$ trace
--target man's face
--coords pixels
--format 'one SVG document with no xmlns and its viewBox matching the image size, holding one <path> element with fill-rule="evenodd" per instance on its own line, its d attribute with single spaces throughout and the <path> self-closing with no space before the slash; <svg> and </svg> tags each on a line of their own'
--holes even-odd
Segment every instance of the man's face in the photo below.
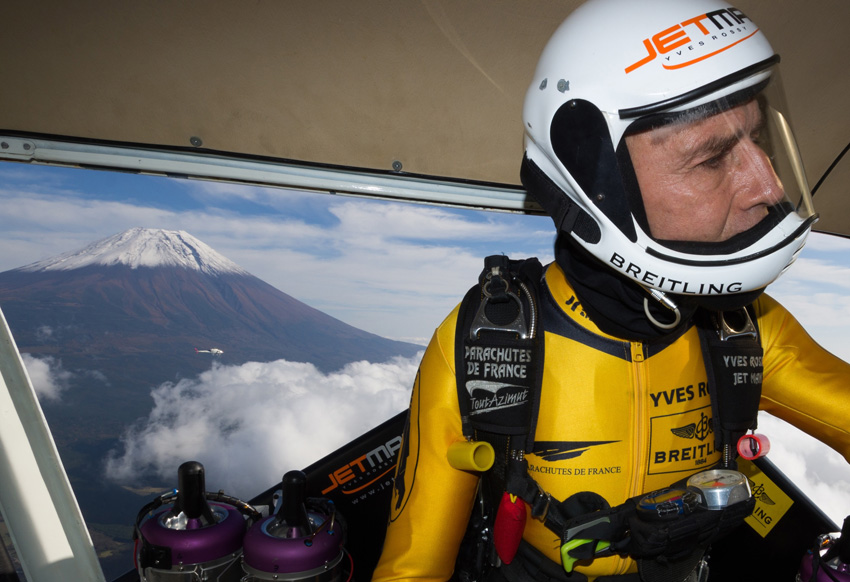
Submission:
<svg viewBox="0 0 850 582">
<path fill-rule="evenodd" d="M 764 121 L 757 102 L 753 100 L 716 115 L 687 124 L 674 124 L 628 136 L 626 141 L 641 190 L 647 218 L 652 236 L 660 240 L 711 242 L 723 241 L 754 226 L 766 216 L 769 207 L 783 200 L 784 191 L 767 155 L 758 142 Z"/>
</svg>

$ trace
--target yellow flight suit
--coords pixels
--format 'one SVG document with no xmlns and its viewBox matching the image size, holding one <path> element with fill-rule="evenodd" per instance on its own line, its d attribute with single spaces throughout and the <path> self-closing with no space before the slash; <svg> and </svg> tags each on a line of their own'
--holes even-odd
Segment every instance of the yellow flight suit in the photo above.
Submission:
<svg viewBox="0 0 850 582">
<path fill-rule="evenodd" d="M 639 494 L 662 488 L 719 461 L 710 424 L 712 413 L 700 343 L 695 326 L 671 342 L 626 342 L 603 333 L 587 318 L 558 264 L 551 264 L 545 276 L 547 290 L 541 290 L 545 335 L 545 361 L 536 440 L 557 442 L 560 450 L 575 453 L 557 461 L 528 454 L 529 473 L 552 497 L 562 500 L 579 491 L 596 491 L 613 506 Z M 454 339 L 457 309 L 438 327 L 422 360 L 413 389 L 408 430 L 401 451 L 386 543 L 372 580 L 446 580 L 450 577 L 471 510 L 479 474 L 452 469 L 445 456 L 450 444 L 463 440 L 454 370 Z M 764 375 L 760 408 L 787 421 L 838 450 L 850 461 L 850 365 L 817 346 L 792 316 L 773 299 L 763 294 L 755 305 L 764 353 Z M 559 564 L 559 539 L 540 522 L 529 518 L 523 538 Z M 637 571 L 633 560 L 612 555 L 577 569 L 591 578 Z"/>
</svg>

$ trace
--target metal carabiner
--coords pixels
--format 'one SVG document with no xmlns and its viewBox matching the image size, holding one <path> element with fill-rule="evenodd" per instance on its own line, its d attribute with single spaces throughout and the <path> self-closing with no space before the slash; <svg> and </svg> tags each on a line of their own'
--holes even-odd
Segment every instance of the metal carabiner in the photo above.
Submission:
<svg viewBox="0 0 850 582">
<path fill-rule="evenodd" d="M 510 283 L 501 276 L 501 269 L 496 267 L 488 274 L 487 280 L 482 286 L 483 297 L 470 327 L 469 338 L 477 341 L 480 331 L 499 331 L 515 333 L 522 339 L 527 339 L 532 336 L 526 323 L 525 311 L 522 302 L 516 293 L 511 290 Z M 492 298 L 490 290 L 490 284 L 494 275 L 505 281 L 506 287 L 502 295 L 517 303 L 518 311 L 517 317 L 512 322 L 502 325 L 493 323 L 486 315 L 486 306 Z"/>
<path fill-rule="evenodd" d="M 719 312 L 715 314 L 719 337 L 723 341 L 733 338 L 748 336 L 758 338 L 758 334 L 749 312 L 746 308 L 742 308 L 734 313 L 743 314 L 740 324 L 740 328 L 736 329 L 727 321 L 726 312 Z"/>
</svg>

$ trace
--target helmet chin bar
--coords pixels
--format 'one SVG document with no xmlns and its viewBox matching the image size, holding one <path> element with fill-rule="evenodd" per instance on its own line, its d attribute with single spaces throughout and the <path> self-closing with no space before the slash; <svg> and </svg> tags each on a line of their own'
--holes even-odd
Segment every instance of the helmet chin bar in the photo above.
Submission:
<svg viewBox="0 0 850 582">
<path fill-rule="evenodd" d="M 786 201 L 767 209 L 767 215 L 759 222 L 745 231 L 739 233 L 726 240 L 717 242 L 703 242 L 653 239 L 660 246 L 676 252 L 690 255 L 703 256 L 714 255 L 719 256 L 730 255 L 752 246 L 765 236 L 782 221 L 784 217 L 794 212 L 792 205 Z M 661 257 L 666 253 L 660 252 L 653 247 L 648 247 L 647 252 Z"/>
</svg>

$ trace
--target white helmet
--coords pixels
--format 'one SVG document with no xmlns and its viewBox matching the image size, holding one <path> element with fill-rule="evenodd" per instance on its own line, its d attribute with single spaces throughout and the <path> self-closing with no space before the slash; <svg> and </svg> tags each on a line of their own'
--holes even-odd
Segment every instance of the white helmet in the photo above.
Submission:
<svg viewBox="0 0 850 582">
<path fill-rule="evenodd" d="M 727 295 L 764 289 L 794 261 L 816 219 L 802 165 L 784 108 L 777 68 L 779 59 L 756 24 L 738 9 L 717 0 L 590 0 L 578 8 L 556 31 L 543 52 L 525 100 L 526 153 L 522 170 L 523 183 L 564 233 L 606 265 L 647 288 L 676 294 Z M 720 242 L 671 241 L 653 237 L 625 137 L 649 128 L 694 123 L 751 102 L 758 103 L 760 144 L 779 180 L 780 199 L 756 225 Z"/>
</svg>

